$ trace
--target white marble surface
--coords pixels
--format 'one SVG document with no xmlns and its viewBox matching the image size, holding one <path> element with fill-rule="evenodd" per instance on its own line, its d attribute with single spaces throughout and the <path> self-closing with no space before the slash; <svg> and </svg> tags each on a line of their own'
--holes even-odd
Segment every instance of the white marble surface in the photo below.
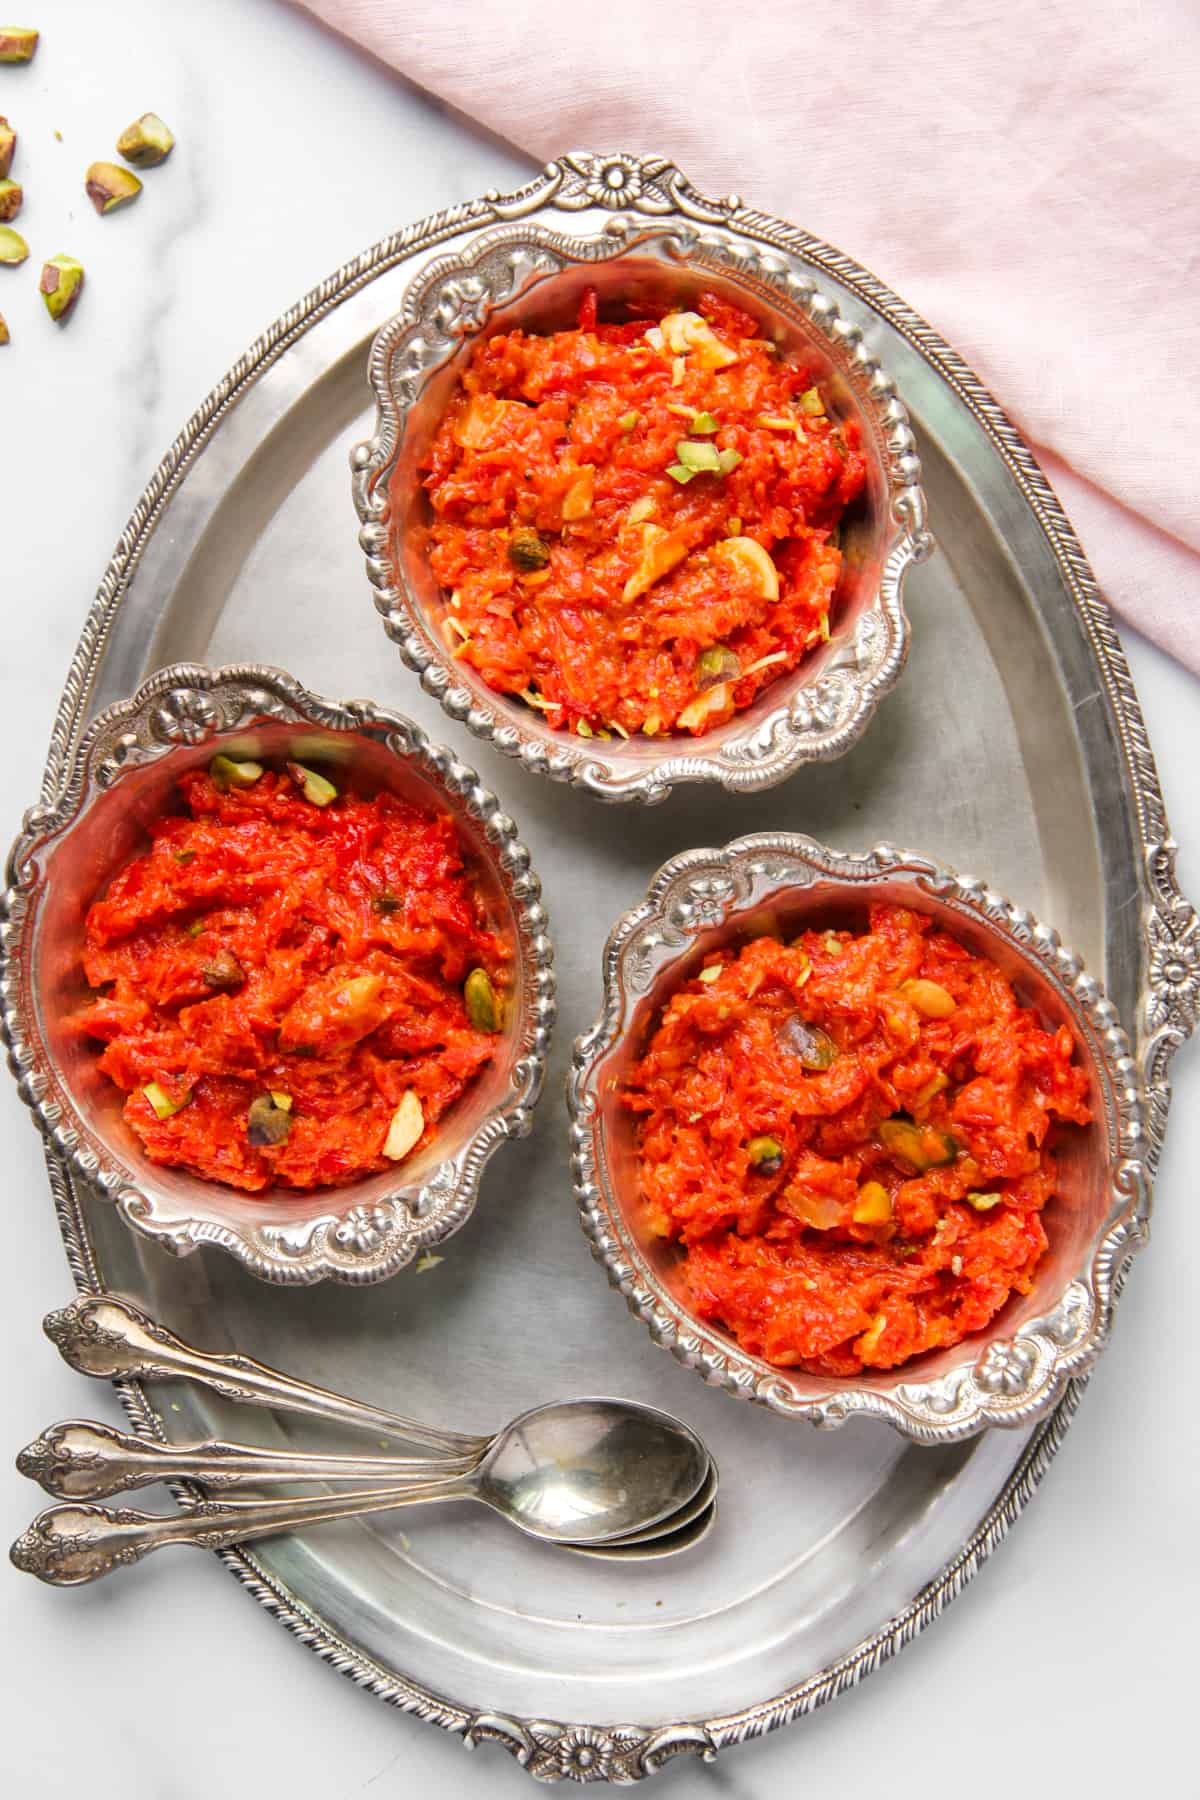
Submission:
<svg viewBox="0 0 1200 1800">
<path fill-rule="evenodd" d="M 29 193 L 20 224 L 35 253 L 23 271 L 0 270 L 0 304 L 14 341 L 0 353 L 0 710 L 6 780 L 0 800 L 0 839 L 35 790 L 54 707 L 82 614 L 125 519 L 151 468 L 197 402 L 263 326 L 335 266 L 398 224 L 523 174 L 516 154 L 481 138 L 277 1 L 38 0 L 26 10 L 45 38 L 31 68 L 0 71 L 0 106 L 22 134 L 16 171 Z M 1145 1791 L 1188 1790 L 1194 1678 L 1195 1534 L 1200 1488 L 1196 1433 L 1180 1402 L 1191 1353 L 1200 1257 L 1189 1210 L 1200 1153 L 1200 1060 L 1184 1054 L 1158 1196 L 1153 1249 L 1135 1270 L 1112 1348 L 1042 1494 L 966 1597 L 896 1663 L 814 1719 L 722 1759 L 711 1772 L 679 1764 L 655 1782 L 660 1793 L 764 1797 L 797 1789 L 909 1800 L 967 1778 L 978 1800 L 1010 1795 L 1017 1784 L 1111 1795 L 1136 1783 Z M 180 1558 L 153 1583 L 56 1594 L 2 1567 L 4 1633 L 0 1641 L 0 1777 L 28 1800 L 85 1791 L 99 1800 L 196 1800 L 211 1794 L 325 1796 L 532 1791 L 505 1756 L 485 1749 L 469 1762 L 458 1744 L 363 1697 L 302 1651 L 208 1558 Z M 0 1276 L 0 1352 L 11 1375 L 0 1396 L 0 1445 L 12 1452 L 49 1419 L 90 1410 L 117 1416 L 108 1395 L 68 1373 L 41 1338 L 38 1321 L 69 1289 L 35 1136 L 7 1083 L 0 1092 L 6 1207 L 20 1212 Z M 1200 685 L 1137 639 L 1127 645 L 1151 725 L 1188 891 L 1200 894 L 1200 790 L 1193 779 Z M 99 221 L 81 193 L 82 171 L 131 116 L 157 109 L 176 129 L 180 148 L 128 212 Z M 36 295 L 36 265 L 59 249 L 85 261 L 90 285 L 67 330 L 52 328 Z M 0 1484 L 0 1539 L 11 1539 L 36 1507 L 36 1492 L 12 1474 Z M 938 1774 L 915 1756 L 935 1732 Z"/>
</svg>

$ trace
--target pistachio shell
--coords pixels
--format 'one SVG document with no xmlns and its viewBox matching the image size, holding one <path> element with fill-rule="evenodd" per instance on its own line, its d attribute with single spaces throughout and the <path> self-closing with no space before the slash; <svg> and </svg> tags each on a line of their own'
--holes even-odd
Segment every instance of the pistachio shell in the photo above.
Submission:
<svg viewBox="0 0 1200 1800">
<path fill-rule="evenodd" d="M 116 143 L 117 152 L 127 161 L 139 167 L 149 167 L 161 163 L 169 154 L 175 143 L 174 136 L 161 118 L 151 112 L 143 115 L 123 131 Z"/>
<path fill-rule="evenodd" d="M 50 259 L 44 264 L 39 284 L 47 309 L 53 319 L 60 323 L 64 322 L 75 306 L 84 282 L 84 268 L 78 261 L 68 255 L 60 254 Z"/>
<path fill-rule="evenodd" d="M 100 161 L 89 166 L 85 179 L 85 189 L 97 212 L 105 215 L 136 199 L 142 190 L 142 184 L 136 175 L 116 164 Z"/>
</svg>

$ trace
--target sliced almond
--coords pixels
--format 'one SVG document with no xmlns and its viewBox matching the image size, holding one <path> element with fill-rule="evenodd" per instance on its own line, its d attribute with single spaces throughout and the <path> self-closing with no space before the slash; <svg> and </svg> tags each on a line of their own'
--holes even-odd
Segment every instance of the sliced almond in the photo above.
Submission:
<svg viewBox="0 0 1200 1800">
<path fill-rule="evenodd" d="M 739 360 L 737 352 L 727 347 L 700 315 L 687 311 L 666 315 L 661 322 L 661 331 L 667 347 L 676 355 L 693 355 L 698 366 L 707 371 L 714 371 L 732 365 Z"/>
<path fill-rule="evenodd" d="M 425 1124 L 421 1103 L 413 1091 L 409 1090 L 403 1096 L 392 1117 L 383 1147 L 383 1155 L 393 1161 L 401 1161 L 410 1153 L 422 1136 Z"/>
</svg>

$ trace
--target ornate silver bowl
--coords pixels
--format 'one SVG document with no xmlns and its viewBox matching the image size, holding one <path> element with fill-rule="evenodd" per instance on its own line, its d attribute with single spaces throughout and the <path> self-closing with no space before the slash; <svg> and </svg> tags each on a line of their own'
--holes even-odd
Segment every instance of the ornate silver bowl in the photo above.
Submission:
<svg viewBox="0 0 1200 1800">
<path fill-rule="evenodd" d="M 499 1143 L 529 1130 L 555 1010 L 552 952 L 537 878 L 512 820 L 471 770 L 404 718 L 362 701 L 332 704 L 270 668 L 175 665 L 151 677 L 132 699 L 99 714 L 79 744 L 54 801 L 31 808 L 10 855 L 0 930 L 0 1016 L 19 1090 L 46 1136 L 117 1208 L 129 1226 L 182 1255 L 205 1243 L 222 1246 L 261 1279 L 308 1285 L 328 1277 L 357 1284 L 384 1279 L 457 1230 L 473 1211 L 484 1166 Z M 386 789 L 449 813 L 457 823 L 493 917 L 514 945 L 514 1001 L 501 1052 L 446 1117 L 433 1143 L 402 1166 L 346 1186 L 304 1193 L 274 1189 L 255 1197 L 149 1162 L 121 1115 L 123 1096 L 96 1068 L 96 1052 L 68 1026 L 87 994 L 79 957 L 86 908 L 112 875 L 145 844 L 145 827 L 164 811 L 180 773 L 209 761 L 217 744 L 234 755 L 318 759 L 360 776 L 371 789 Z"/>
<path fill-rule="evenodd" d="M 594 1254 L 654 1339 L 707 1381 L 787 1415 L 829 1427 L 861 1414 L 885 1420 L 915 1442 L 945 1443 L 973 1435 L 988 1425 L 1028 1426 L 1045 1415 L 1104 1348 L 1129 1258 L 1146 1241 L 1150 1186 L 1139 1077 L 1114 1008 L 1057 934 L 975 880 L 883 844 L 863 856 L 840 855 L 798 834 L 762 834 L 673 857 L 655 876 L 644 902 L 618 920 L 605 947 L 603 1016 L 577 1041 L 568 1086 L 577 1202 Z M 1051 1243 L 1030 1296 L 1012 1298 L 985 1333 L 891 1371 L 840 1381 L 773 1366 L 743 1351 L 730 1335 L 691 1316 L 681 1295 L 678 1249 L 652 1238 L 641 1228 L 633 1122 L 617 1095 L 666 999 L 714 946 L 754 935 L 768 913 L 789 930 L 861 920 L 868 900 L 891 898 L 930 914 L 968 946 L 992 958 L 1049 1025 L 1069 1024 L 1090 1082 L 1093 1125 L 1064 1133 L 1058 1151 L 1060 1190 L 1043 1219 Z"/>
<path fill-rule="evenodd" d="M 909 629 L 901 600 L 907 567 L 932 553 L 914 437 L 892 381 L 867 352 L 860 333 L 795 263 L 740 234 L 735 226 L 616 217 L 594 236 L 578 236 L 531 221 L 467 234 L 452 254 L 433 262 L 413 281 L 401 311 L 380 330 L 372 349 L 368 371 L 378 407 L 375 435 L 352 452 L 354 494 L 376 607 L 403 660 L 453 718 L 533 770 L 580 786 L 604 800 L 661 801 L 677 782 L 715 782 L 730 791 L 752 791 L 778 783 L 803 763 L 838 757 L 854 744 L 905 664 Z M 602 302 L 663 302 L 687 308 L 704 289 L 718 292 L 755 316 L 786 357 L 800 351 L 816 366 L 836 414 L 859 420 L 869 471 L 867 494 L 842 527 L 845 562 L 830 641 L 760 694 L 753 705 L 706 736 L 604 742 L 555 731 L 525 702 L 493 692 L 473 669 L 452 656 L 442 635 L 448 608 L 426 559 L 430 514 L 420 483 L 423 457 L 479 337 L 517 327 L 545 333 L 574 323 L 582 290 L 595 286 Z"/>
</svg>

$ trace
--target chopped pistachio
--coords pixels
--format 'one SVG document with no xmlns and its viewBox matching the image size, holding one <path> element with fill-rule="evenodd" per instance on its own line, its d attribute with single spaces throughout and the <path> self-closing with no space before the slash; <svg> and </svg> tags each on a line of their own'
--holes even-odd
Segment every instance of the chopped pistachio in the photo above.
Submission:
<svg viewBox="0 0 1200 1800">
<path fill-rule="evenodd" d="M 151 112 L 143 115 L 123 131 L 116 143 L 117 152 L 127 161 L 139 167 L 150 167 L 162 162 L 169 154 L 175 143 L 174 136 L 163 120 Z"/>
<path fill-rule="evenodd" d="M 291 1126 L 290 1110 L 277 1106 L 273 1095 L 269 1092 L 257 1096 L 250 1106 L 247 1117 L 246 1138 L 250 1145 L 257 1148 L 278 1146 L 287 1140 Z"/>
<path fill-rule="evenodd" d="M 811 1026 L 797 1013 L 792 1013 L 778 1023 L 773 1034 L 782 1053 L 797 1058 L 805 1069 L 823 1071 L 831 1067 L 837 1056 L 837 1047 L 831 1036 L 819 1027 Z"/>
<path fill-rule="evenodd" d="M 84 268 L 77 260 L 65 254 L 59 254 L 44 263 L 39 283 L 39 288 L 51 318 L 62 324 L 75 307 L 84 282 Z"/>
<path fill-rule="evenodd" d="M 270 1097 L 277 1108 L 290 1113 L 293 1107 L 293 1098 L 288 1092 L 277 1090 L 270 1090 Z"/>
<path fill-rule="evenodd" d="M 743 458 L 740 452 L 735 449 L 722 449 L 718 455 L 718 466 L 721 474 L 726 475 L 739 465 Z"/>
<path fill-rule="evenodd" d="M 28 244 L 20 234 L 10 227 L 0 225 L 0 265 L 17 266 L 25 261 L 29 253 Z"/>
<path fill-rule="evenodd" d="M 854 1223 L 873 1225 L 888 1223 L 892 1217 L 891 1199 L 885 1186 L 877 1181 L 868 1181 L 860 1186 L 852 1214 Z"/>
<path fill-rule="evenodd" d="M 164 1120 L 172 1116 L 184 1107 L 190 1098 L 190 1089 L 180 1100 L 175 1101 L 159 1083 L 153 1081 L 143 1087 L 142 1091 L 158 1118 Z"/>
<path fill-rule="evenodd" d="M 718 419 L 709 411 L 703 411 L 696 414 L 692 421 L 691 428 L 692 435 L 711 435 L 719 429 Z"/>
<path fill-rule="evenodd" d="M 142 182 L 128 170 L 110 162 L 98 161 L 90 165 L 85 176 L 85 189 L 98 214 L 105 215 L 136 199 L 142 190 Z"/>
<path fill-rule="evenodd" d="M 301 764 L 289 761 L 286 766 L 289 774 L 309 802 L 319 807 L 327 806 L 338 797 L 338 791 L 335 785 L 319 773 Z"/>
<path fill-rule="evenodd" d="M 192 849 L 184 849 L 173 852 L 174 859 L 180 866 L 186 866 L 196 859 L 196 851 Z"/>
<path fill-rule="evenodd" d="M 204 919 L 195 919 L 187 928 L 187 934 L 189 938 L 195 939 L 202 935 L 206 928 Z"/>
<path fill-rule="evenodd" d="M 550 546 L 537 531 L 530 529 L 519 529 L 512 535 L 507 548 L 508 559 L 519 570 L 536 571 L 545 567 L 549 561 L 551 552 Z"/>
<path fill-rule="evenodd" d="M 969 1204 L 977 1211 L 985 1211 L 989 1210 L 1001 1202 L 1004 1197 L 1001 1192 L 983 1192 L 973 1191 L 967 1193 L 966 1198 Z"/>
<path fill-rule="evenodd" d="M 668 402 L 665 409 L 673 415 L 688 421 L 689 425 L 697 415 L 697 409 L 690 405 L 680 402 Z"/>
<path fill-rule="evenodd" d="M 824 403 L 818 388 L 814 386 L 800 395 L 800 406 L 807 415 L 814 416 L 824 415 L 825 411 Z"/>
<path fill-rule="evenodd" d="M 502 1010 L 495 988 L 485 969 L 477 967 L 470 972 L 464 985 L 464 1000 L 469 1020 L 474 1029 L 494 1034 L 501 1028 Z"/>
<path fill-rule="evenodd" d="M 698 471 L 687 467 L 679 462 L 668 467 L 666 473 L 681 485 L 685 485 L 692 480 Z"/>
<path fill-rule="evenodd" d="M 740 662 L 736 654 L 727 646 L 717 645 L 706 648 L 698 657 L 696 668 L 696 686 L 699 691 L 704 691 L 720 683 L 737 679 L 741 672 Z"/>
<path fill-rule="evenodd" d="M 640 414 L 635 410 L 624 413 L 618 420 L 618 425 L 621 432 L 627 435 L 635 429 L 640 420 Z"/>
<path fill-rule="evenodd" d="M 23 203 L 23 190 L 20 184 L 8 177 L 0 179 L 0 221 L 7 222 L 15 218 L 20 211 Z"/>
<path fill-rule="evenodd" d="M 17 139 L 16 134 L 5 117 L 0 116 L 0 177 L 6 177 L 10 172 Z"/>
<path fill-rule="evenodd" d="M 393 1161 L 403 1160 L 418 1142 L 424 1130 L 425 1122 L 420 1100 L 413 1091 L 409 1089 L 403 1096 L 392 1117 L 382 1150 L 383 1155 Z"/>
<path fill-rule="evenodd" d="M 958 1152 L 957 1143 L 950 1135 L 931 1127 L 922 1127 L 908 1119 L 897 1117 L 882 1121 L 878 1128 L 878 1137 L 885 1149 L 920 1172 L 932 1167 L 947 1165 L 954 1161 Z"/>
<path fill-rule="evenodd" d="M 771 1176 L 779 1172 L 783 1162 L 784 1152 L 783 1145 L 774 1136 L 762 1135 L 751 1139 L 747 1147 L 750 1162 L 756 1173 L 767 1176 Z"/>
<path fill-rule="evenodd" d="M 575 728 L 577 735 L 586 738 L 591 738 L 593 735 L 590 725 L 583 719 L 576 720 Z"/>
<path fill-rule="evenodd" d="M 718 980 L 722 972 L 724 965 L 719 963 L 710 965 L 699 972 L 697 980 L 706 985 L 710 985 Z"/>
<path fill-rule="evenodd" d="M 264 766 L 255 761 L 238 761 L 224 755 L 217 755 L 209 765 L 209 776 L 219 788 L 248 788 L 254 785 L 264 773 Z"/>
<path fill-rule="evenodd" d="M 39 39 L 39 33 L 37 29 L 3 25 L 0 29 L 0 63 L 17 64 L 31 61 L 36 51 Z"/>
<path fill-rule="evenodd" d="M 2 314 L 0 314 L 0 346 L 7 345 L 10 341 L 10 335 L 8 326 Z"/>
<path fill-rule="evenodd" d="M 676 451 L 678 462 L 687 468 L 697 471 L 705 471 L 718 472 L 721 466 L 720 455 L 714 445 L 707 443 L 696 443 L 682 438 L 676 445 Z"/>
<path fill-rule="evenodd" d="M 246 978 L 245 970 L 236 956 L 229 950 L 221 949 L 201 968 L 202 978 L 209 987 L 219 991 L 234 991 L 244 985 Z"/>
</svg>

